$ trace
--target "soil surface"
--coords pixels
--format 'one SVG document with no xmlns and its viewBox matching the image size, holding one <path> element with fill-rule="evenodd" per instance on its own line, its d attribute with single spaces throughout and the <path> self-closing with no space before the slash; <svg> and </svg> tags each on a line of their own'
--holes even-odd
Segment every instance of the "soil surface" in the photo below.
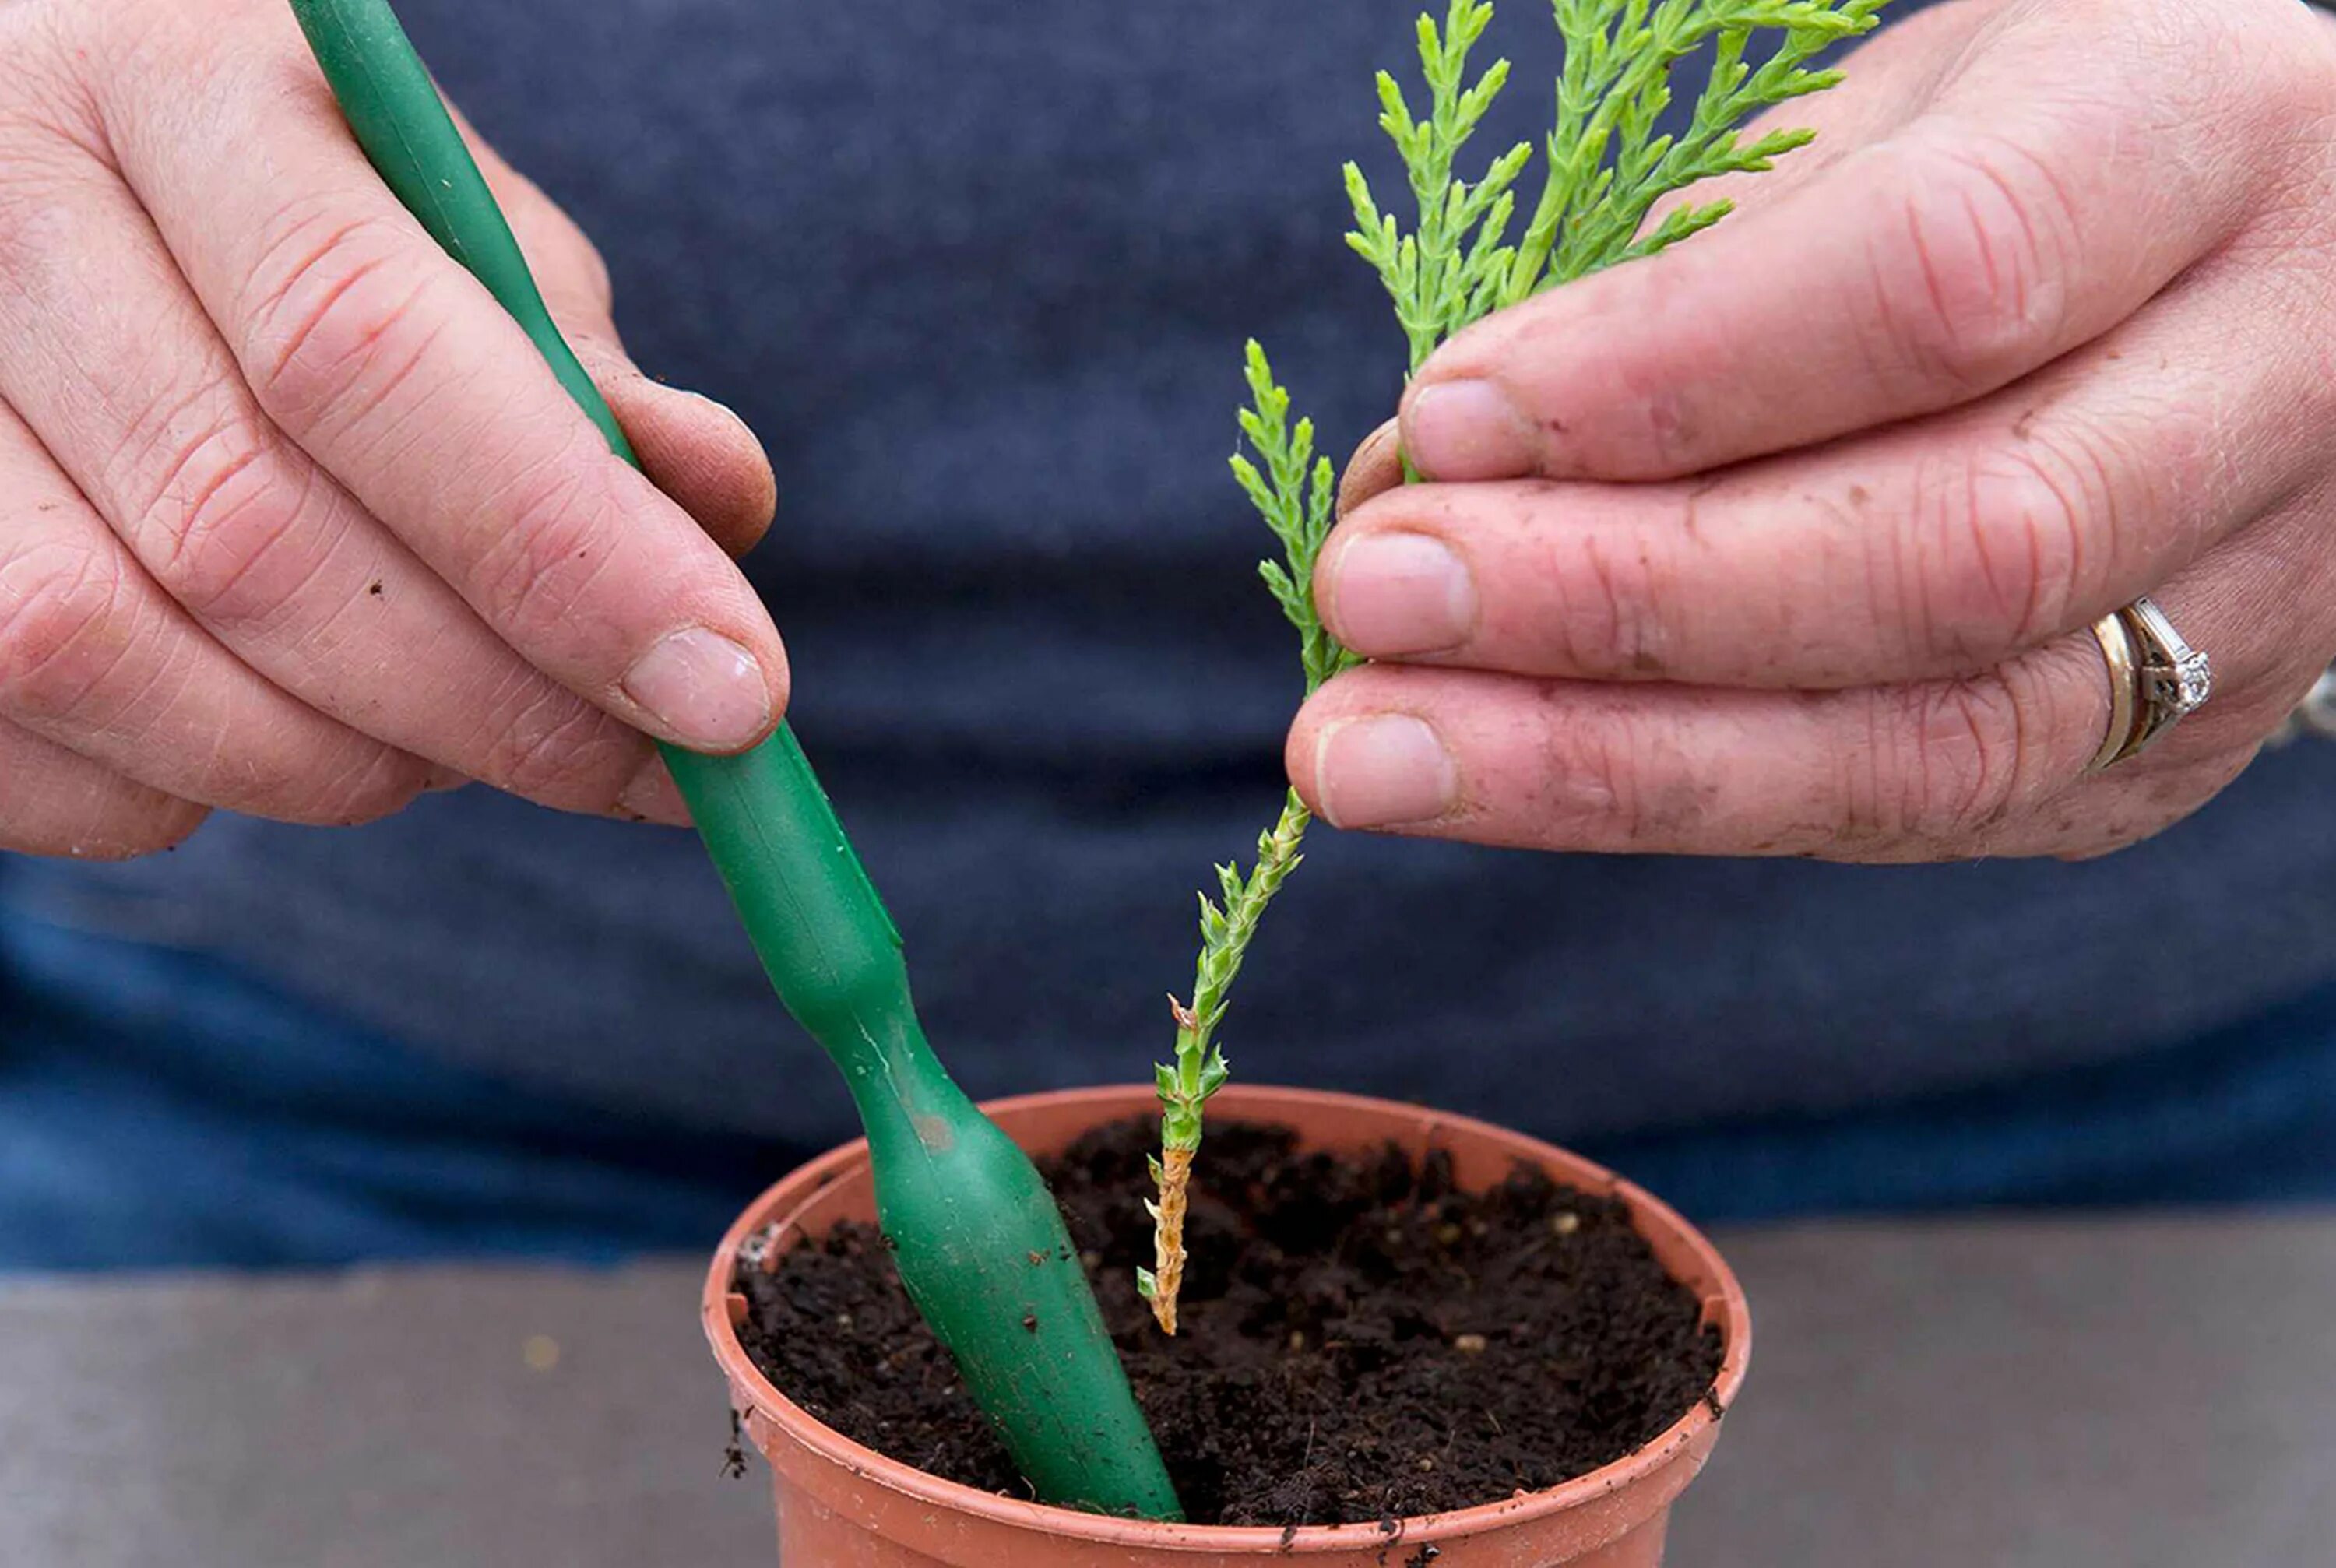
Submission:
<svg viewBox="0 0 2336 1568">
<path fill-rule="evenodd" d="M 1145 1166 L 1157 1125 L 1146 1118 L 1100 1128 L 1045 1167 L 1190 1517 L 1200 1523 L 1275 1526 L 1380 1521 L 1474 1505 L 1556 1485 L 1630 1453 L 1710 1394 L 1722 1353 L 1717 1331 L 1698 1326 L 1698 1301 L 1655 1261 L 1619 1201 L 1560 1185 L 1524 1167 L 1486 1194 L 1457 1193 L 1444 1155 L 1416 1164 L 1392 1144 L 1372 1159 L 1297 1153 L 1285 1129 L 1212 1123 L 1196 1168 L 1180 1335 L 1164 1338 L 1134 1289 L 1134 1270 L 1152 1258 Z M 1026 1495 L 1027 1490 L 907 1299 L 874 1226 L 845 1224 L 819 1243 L 788 1251 L 774 1272 L 744 1267 L 738 1281 L 751 1306 L 741 1341 L 776 1387 L 832 1427 L 903 1463 L 982 1489 Z"/>
</svg>

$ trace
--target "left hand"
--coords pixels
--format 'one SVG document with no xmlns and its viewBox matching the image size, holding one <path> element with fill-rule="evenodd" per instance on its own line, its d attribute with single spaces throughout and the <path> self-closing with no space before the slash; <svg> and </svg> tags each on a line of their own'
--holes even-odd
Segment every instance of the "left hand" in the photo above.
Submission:
<svg viewBox="0 0 2336 1568">
<path fill-rule="evenodd" d="M 2336 650 L 2336 23 L 2289 0 L 1959 0 L 1883 33 L 1849 60 L 1844 87 L 1785 107 L 1780 122 L 1818 125 L 1817 145 L 1733 190 L 1747 209 L 1674 250 L 1544 295 L 1464 332 L 1426 362 L 1403 400 L 1401 443 L 1427 482 L 1398 486 L 1393 442 L 1359 452 L 1315 587 L 1333 632 L 1374 660 L 1319 691 L 1293 726 L 1287 762 L 1300 794 L 1333 823 L 1516 846 L 1891 861 L 2106 852 L 2179 821 L 2234 779 Z M 2146 593 L 2214 660 L 2214 696 L 2144 754 L 2097 774 L 2087 770 L 2109 721 L 2107 678 L 2091 623 Z"/>
</svg>

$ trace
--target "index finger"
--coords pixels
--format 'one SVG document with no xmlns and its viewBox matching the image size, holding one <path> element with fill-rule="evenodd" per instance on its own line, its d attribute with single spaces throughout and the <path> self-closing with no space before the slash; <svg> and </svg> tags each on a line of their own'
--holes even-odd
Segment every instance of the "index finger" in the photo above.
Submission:
<svg viewBox="0 0 2336 1568">
<path fill-rule="evenodd" d="M 2100 7 L 2070 6 L 2068 18 L 2026 7 L 2015 26 L 2000 27 L 1922 116 L 1886 140 L 1840 159 L 1807 182 L 1673 250 L 1547 293 L 1461 333 L 1422 366 L 1403 405 L 1406 453 L 1435 479 L 1676 477 L 1950 407 L 2005 385 L 2108 330 L 2240 227 L 2262 169 L 2241 166 L 2282 139 L 2251 133 L 2271 113 L 2292 112 L 2255 73 L 2191 69 L 2171 124 L 2166 50 L 2142 45 L 2147 28 L 2101 25 Z"/>
<path fill-rule="evenodd" d="M 511 318 L 396 203 L 355 143 L 285 12 L 257 37 L 180 42 L 209 56 L 216 91 L 192 113 L 133 103 L 112 106 L 121 163 L 270 418 L 457 591 L 519 654 L 589 701 L 658 737 L 706 752 L 740 751 L 768 735 L 784 706 L 787 668 L 776 632 L 750 584 L 686 514 L 612 453 Z"/>
</svg>

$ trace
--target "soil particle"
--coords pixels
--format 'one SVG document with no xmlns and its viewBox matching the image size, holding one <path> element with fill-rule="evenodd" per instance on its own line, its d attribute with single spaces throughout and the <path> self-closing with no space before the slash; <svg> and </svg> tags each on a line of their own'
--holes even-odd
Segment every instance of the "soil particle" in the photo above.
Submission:
<svg viewBox="0 0 2336 1568">
<path fill-rule="evenodd" d="M 723 1474 L 725 1478 L 741 1479 L 747 1474 L 747 1462 L 745 1455 L 742 1418 L 735 1407 L 730 1414 L 730 1435 L 724 1454 Z"/>
<path fill-rule="evenodd" d="M 1665 1275 L 1616 1199 L 1562 1186 L 1522 1167 L 1490 1193 L 1458 1193 L 1443 1154 L 1415 1162 L 1393 1145 L 1365 1158 L 1297 1152 L 1287 1130 L 1250 1125 L 1211 1125 L 1188 1220 L 1183 1332 L 1162 1337 L 1134 1286 L 1134 1269 L 1152 1261 L 1145 1163 L 1157 1126 L 1149 1117 L 1095 1130 L 1046 1169 L 1187 1511 L 1196 1523 L 1278 1526 L 1396 1521 L 1547 1488 L 1623 1456 L 1657 1436 L 1711 1390 L 1721 1350 L 1692 1293 Z M 737 1283 L 750 1302 L 741 1342 L 780 1390 L 842 1434 L 915 1467 L 987 1490 L 1027 1495 L 1020 1478 L 909 1302 L 875 1227 L 852 1223 L 785 1254 L 774 1273 L 742 1266 Z M 1434 1560 L 1426 1546 L 1406 1566 Z"/>
</svg>

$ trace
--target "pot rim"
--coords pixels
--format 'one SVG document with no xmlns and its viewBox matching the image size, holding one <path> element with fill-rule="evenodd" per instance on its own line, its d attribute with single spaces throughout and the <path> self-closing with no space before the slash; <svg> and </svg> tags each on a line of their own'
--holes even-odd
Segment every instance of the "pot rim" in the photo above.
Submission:
<svg viewBox="0 0 2336 1568">
<path fill-rule="evenodd" d="M 1629 1204 L 1640 1228 L 1670 1231 L 1708 1273 L 1707 1314 L 1722 1333 L 1723 1359 L 1709 1396 L 1698 1399 L 1671 1426 L 1631 1454 L 1554 1487 L 1467 1508 L 1399 1519 L 1392 1534 L 1377 1523 L 1287 1528 L 1172 1524 L 1102 1515 L 995 1494 L 925 1473 L 848 1438 L 794 1404 L 768 1379 L 744 1349 L 732 1318 L 732 1282 L 743 1246 L 756 1233 L 784 1229 L 800 1208 L 867 1158 L 865 1138 L 842 1144 L 782 1177 L 747 1205 L 722 1239 L 709 1268 L 700 1303 L 704 1325 L 717 1360 L 735 1392 L 748 1396 L 755 1411 L 813 1453 L 867 1481 L 931 1506 L 976 1516 L 990 1523 L 1111 1546 L 1236 1553 L 1263 1550 L 1297 1554 L 1468 1537 L 1584 1505 L 1638 1484 L 1693 1446 L 1732 1409 L 1748 1363 L 1752 1323 L 1740 1282 L 1712 1243 L 1668 1204 L 1635 1183 L 1576 1154 L 1487 1121 L 1376 1096 L 1275 1085 L 1227 1085 L 1212 1105 L 1218 1112 L 1269 1118 L 1276 1108 L 1305 1105 L 1424 1115 L 1431 1133 L 1490 1138 L 1526 1157 L 1572 1168 L 1560 1179 L 1601 1183 Z M 1134 1097 L 1154 1104 L 1152 1086 L 1121 1084 L 1040 1092 L 982 1102 L 992 1116 L 1037 1105 L 1085 1105 L 1116 1114 Z M 787 1212 L 774 1214 L 775 1202 L 793 1197 Z"/>
</svg>

